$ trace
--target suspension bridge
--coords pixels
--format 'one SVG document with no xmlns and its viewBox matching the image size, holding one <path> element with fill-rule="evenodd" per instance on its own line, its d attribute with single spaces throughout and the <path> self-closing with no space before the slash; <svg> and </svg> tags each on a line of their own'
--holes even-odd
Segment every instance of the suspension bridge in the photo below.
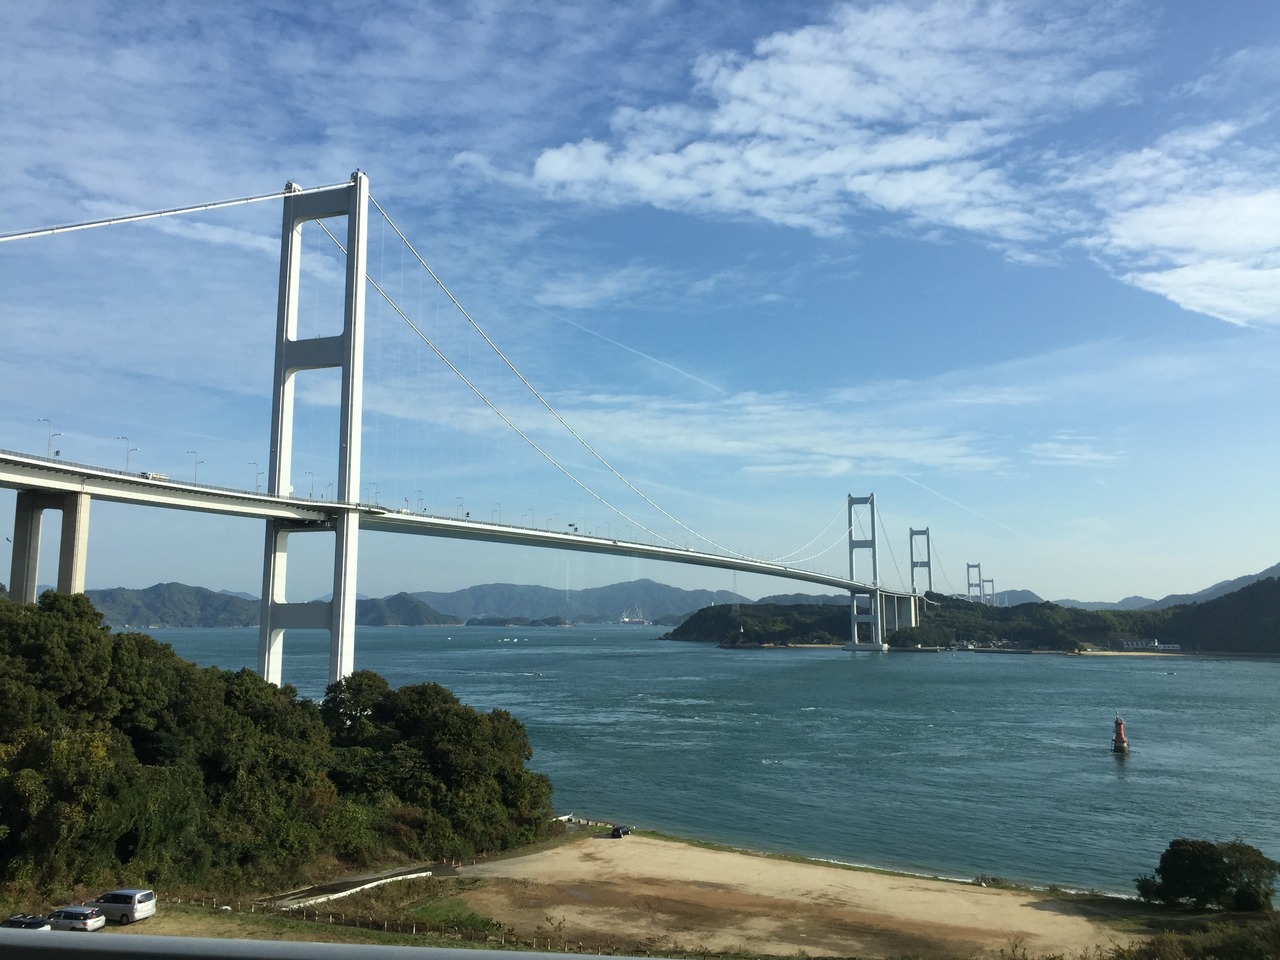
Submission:
<svg viewBox="0 0 1280 960">
<path fill-rule="evenodd" d="M 283 205 L 267 489 L 252 492 L 181 481 L 150 472 L 135 473 L 120 471 L 22 452 L 0 450 L 0 486 L 17 491 L 9 595 L 20 603 L 35 601 L 43 514 L 50 510 L 62 512 L 57 587 L 62 592 L 84 592 L 90 505 L 95 500 L 254 518 L 265 522 L 258 668 L 264 679 L 281 684 L 286 630 L 321 629 L 330 635 L 330 681 L 341 679 L 354 671 L 358 537 L 364 531 L 455 539 L 662 561 L 758 574 L 849 591 L 851 598 L 851 649 L 884 650 L 884 631 L 917 624 L 922 596 L 915 583 L 918 569 L 932 578 L 928 530 L 911 530 L 911 589 L 892 590 L 880 583 L 874 495 L 847 497 L 848 577 L 821 573 L 792 564 L 752 558 L 702 537 L 714 550 L 689 549 L 648 529 L 573 476 L 478 388 L 466 382 L 487 408 L 556 468 L 602 504 L 666 544 L 583 533 L 571 523 L 568 532 L 408 510 L 390 508 L 360 497 L 366 300 L 371 289 L 464 383 L 467 379 L 367 270 L 369 205 L 373 204 L 418 263 L 535 397 L 608 473 L 686 532 L 695 533 L 656 504 L 603 458 L 549 403 L 475 323 L 369 193 L 368 177 L 356 170 L 347 183 L 304 189 L 290 183 L 279 193 L 3 235 L 1 242 L 274 199 Z M 335 496 L 320 500 L 294 495 L 295 393 L 297 374 L 317 370 L 335 371 L 340 383 Z M 345 271 L 341 330 L 331 336 L 300 337 L 298 320 L 303 268 L 302 227 L 316 222 L 341 253 Z M 301 603 L 286 600 L 286 572 L 290 538 L 324 532 L 332 541 L 332 592 L 330 600 Z M 345 237 L 333 233 L 326 223 L 345 219 Z"/>
</svg>

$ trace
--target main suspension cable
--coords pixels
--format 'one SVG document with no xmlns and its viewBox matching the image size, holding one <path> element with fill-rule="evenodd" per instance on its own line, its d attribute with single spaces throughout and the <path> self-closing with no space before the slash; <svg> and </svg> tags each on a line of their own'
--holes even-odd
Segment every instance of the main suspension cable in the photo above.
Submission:
<svg viewBox="0 0 1280 960">
<path fill-rule="evenodd" d="M 694 530 L 659 505 L 624 476 L 583 437 L 567 421 L 519 370 L 456 298 L 376 200 L 370 195 L 370 201 L 383 216 L 420 264 L 427 272 L 470 325 L 484 340 L 507 367 L 539 402 L 584 449 L 616 478 L 647 504 L 686 532 L 730 555 L 745 559 L 750 559 L 747 555 L 732 549 Z M 674 541 L 666 537 L 661 538 L 674 545 Z"/>
<path fill-rule="evenodd" d="M 0 242 L 26 239 L 105 226 L 110 226 L 190 213 L 214 210 L 234 206 L 334 189 L 341 184 L 302 189 L 297 189 L 293 184 L 286 184 L 284 189 L 272 193 L 193 205 L 70 224 L 47 227 L 0 235 Z"/>
<path fill-rule="evenodd" d="M 475 384 L 468 378 L 414 322 L 367 272 L 365 279 L 404 322 L 469 389 L 496 415 L 531 447 L 567 478 L 604 506 L 638 528 L 675 546 L 674 542 L 649 528 L 607 500 L 561 464 L 513 421 Z M 319 226 L 345 254 L 344 246 L 321 221 Z"/>
</svg>

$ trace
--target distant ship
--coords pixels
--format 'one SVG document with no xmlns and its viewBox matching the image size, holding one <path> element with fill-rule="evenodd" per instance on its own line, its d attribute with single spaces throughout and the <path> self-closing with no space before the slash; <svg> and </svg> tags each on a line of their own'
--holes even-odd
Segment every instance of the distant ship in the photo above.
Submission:
<svg viewBox="0 0 1280 960">
<path fill-rule="evenodd" d="M 644 618 L 639 608 L 634 610 L 625 612 L 621 619 L 617 622 L 621 624 L 634 625 L 651 625 L 651 621 Z"/>
</svg>

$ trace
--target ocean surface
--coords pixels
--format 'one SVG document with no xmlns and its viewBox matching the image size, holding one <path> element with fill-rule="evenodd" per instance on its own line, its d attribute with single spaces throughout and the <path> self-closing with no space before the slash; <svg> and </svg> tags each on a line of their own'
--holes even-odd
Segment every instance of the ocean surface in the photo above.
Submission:
<svg viewBox="0 0 1280 960">
<path fill-rule="evenodd" d="M 393 685 L 437 681 L 477 710 L 507 709 L 525 724 L 535 753 L 529 766 L 551 776 L 556 810 L 741 847 L 966 879 L 985 873 L 1022 883 L 1133 893 L 1133 877 L 1151 872 L 1171 838 L 1241 839 L 1280 859 L 1280 661 L 1194 657 L 1074 657 L 940 653 L 855 654 L 833 649 L 728 651 L 709 645 L 658 640 L 662 627 L 606 625 L 565 628 L 360 628 L 355 666 L 379 672 Z M 257 629 L 151 630 L 191 662 L 233 669 L 256 667 Z M 293 631 L 286 635 L 283 678 L 303 696 L 322 699 L 329 665 L 327 635 Z M 1116 712 L 1123 714 L 1132 748 L 1127 759 L 1112 755 L 1108 747 Z"/>
</svg>

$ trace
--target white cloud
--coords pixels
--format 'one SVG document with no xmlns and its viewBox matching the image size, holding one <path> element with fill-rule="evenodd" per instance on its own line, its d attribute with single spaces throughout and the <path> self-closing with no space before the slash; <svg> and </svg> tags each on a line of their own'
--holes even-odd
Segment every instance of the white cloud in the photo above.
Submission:
<svg viewBox="0 0 1280 960">
<path fill-rule="evenodd" d="M 1032 463 L 1044 466 L 1071 466 L 1096 467 L 1113 465 L 1121 459 L 1118 454 L 1108 452 L 1098 449 L 1097 438 L 1066 433 L 1059 433 L 1050 439 L 1029 444 L 1026 452 Z"/>
<path fill-rule="evenodd" d="M 1275 265 L 1277 257 L 1269 257 L 1267 265 L 1207 259 L 1164 271 L 1132 272 L 1124 278 L 1134 285 L 1165 297 L 1185 308 L 1241 325 L 1262 324 L 1280 324 L 1280 265 Z"/>
<path fill-rule="evenodd" d="M 1273 186 L 1280 173 L 1280 162 L 1247 139 L 1253 134 L 1265 141 L 1267 135 L 1256 120 L 1190 126 L 1168 133 L 1144 149 L 1080 163 L 1068 186 L 1082 188 L 1099 210 L 1099 223 L 1083 243 L 1127 282 L 1167 298 L 1185 308 L 1240 324 L 1280 324 L 1280 191 Z"/>
<path fill-rule="evenodd" d="M 878 208 L 905 215 L 923 225 L 943 226 L 1005 241 L 1023 241 L 1045 232 L 1047 198 L 1014 174 L 1003 151 L 1049 120 L 1107 101 L 1130 86 L 1129 75 L 1098 62 L 1127 42 L 1113 23 L 1066 13 L 1040 14 L 1034 5 L 975 2 L 922 5 L 884 4 L 867 9 L 841 4 L 826 22 L 764 37 L 748 56 L 726 51 L 705 54 L 693 66 L 694 86 L 687 102 L 619 109 L 612 118 L 613 141 L 587 138 L 542 152 L 532 170 L 532 182 L 552 196 L 611 205 L 645 203 L 669 209 L 751 216 L 821 234 L 840 233 L 860 208 Z"/>
<path fill-rule="evenodd" d="M 635 266 L 589 274 L 577 273 L 546 279 L 534 300 L 542 306 L 562 308 L 586 308 L 614 302 L 642 291 L 656 280 L 653 269 Z"/>
</svg>

